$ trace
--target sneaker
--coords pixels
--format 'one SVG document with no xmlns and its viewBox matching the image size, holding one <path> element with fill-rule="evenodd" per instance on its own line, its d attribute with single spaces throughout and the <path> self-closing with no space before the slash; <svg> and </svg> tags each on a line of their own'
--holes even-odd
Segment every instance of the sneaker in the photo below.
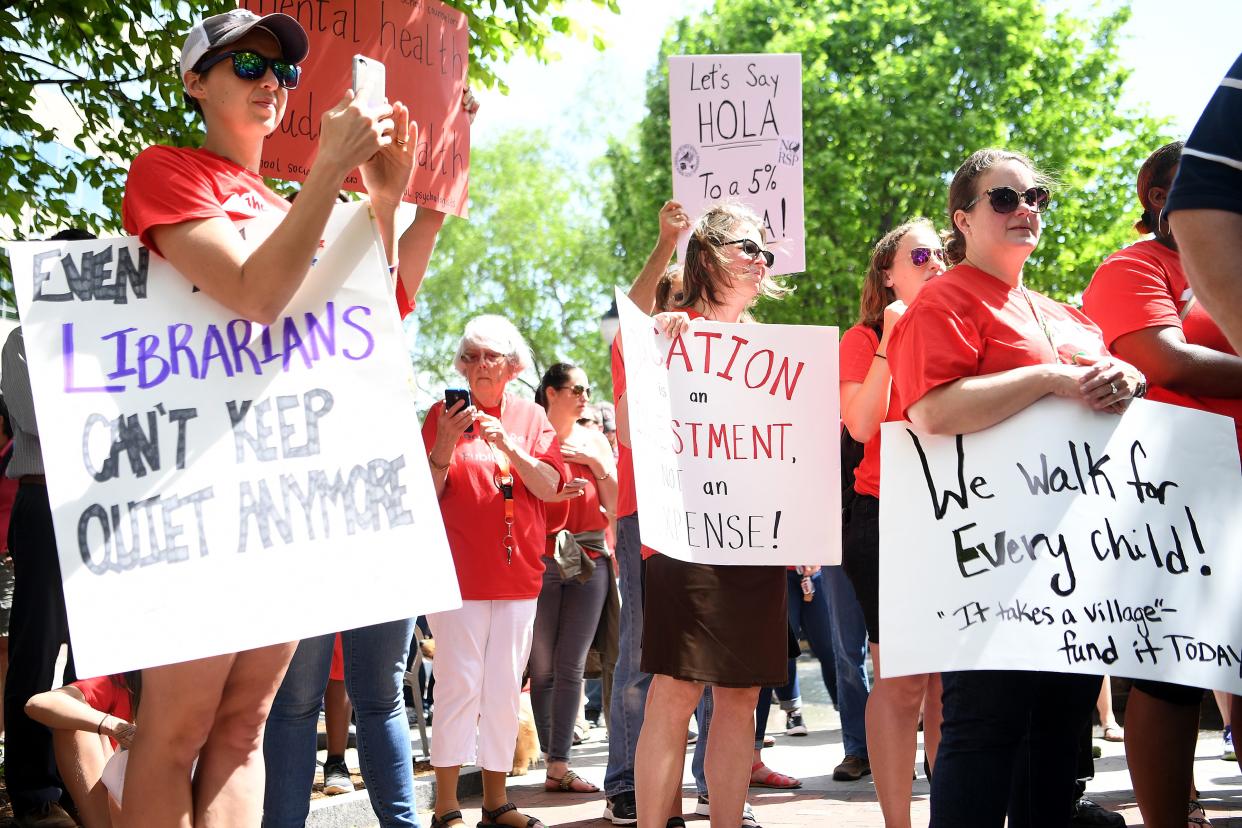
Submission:
<svg viewBox="0 0 1242 828">
<path fill-rule="evenodd" d="M 1188 826 L 1210 826 L 1212 825 L 1199 801 L 1190 799 L 1188 811 Z"/>
<path fill-rule="evenodd" d="M 1122 815 L 1107 810 L 1088 798 L 1082 797 L 1074 802 L 1069 825 L 1073 828 L 1125 828 L 1126 822 Z"/>
<path fill-rule="evenodd" d="M 800 711 L 791 711 L 786 714 L 786 725 L 785 729 L 786 735 L 791 737 L 808 735 L 808 730 L 804 722 Z"/>
<path fill-rule="evenodd" d="M 1232 736 L 1231 725 L 1224 728 L 1222 739 L 1222 746 L 1221 759 L 1227 761 L 1236 761 L 1237 757 L 1233 742 Z"/>
<path fill-rule="evenodd" d="M 871 774 L 869 762 L 867 758 L 847 753 L 842 762 L 833 770 L 833 780 L 838 781 L 857 781 L 863 777 Z"/>
<path fill-rule="evenodd" d="M 56 802 L 47 802 L 33 810 L 14 816 L 13 824 L 19 828 L 77 828 L 77 822 Z"/>
<path fill-rule="evenodd" d="M 742 815 L 741 828 L 761 828 L 755 817 L 753 810 L 750 804 L 745 802 Z M 709 798 L 707 794 L 702 794 L 697 797 L 695 810 L 695 814 L 704 817 L 710 817 L 710 807 Z"/>
<path fill-rule="evenodd" d="M 604 818 L 609 820 L 615 825 L 633 825 L 637 823 L 637 814 L 634 791 L 626 791 L 618 794 L 614 797 L 606 798 L 606 804 L 604 812 Z"/>
<path fill-rule="evenodd" d="M 353 792 L 355 787 L 343 757 L 331 757 L 325 761 L 323 766 L 324 780 L 323 792 L 330 796 Z"/>
</svg>

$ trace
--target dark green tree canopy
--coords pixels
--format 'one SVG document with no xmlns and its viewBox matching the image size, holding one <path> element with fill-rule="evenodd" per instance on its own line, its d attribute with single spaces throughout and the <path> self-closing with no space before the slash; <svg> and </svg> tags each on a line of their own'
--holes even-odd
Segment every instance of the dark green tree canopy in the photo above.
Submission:
<svg viewBox="0 0 1242 828">
<path fill-rule="evenodd" d="M 858 291 L 873 244 L 882 234 L 911 216 L 926 216 L 945 228 L 947 184 L 959 164 L 977 148 L 996 146 L 1025 152 L 1059 181 L 1040 245 L 1027 268 L 1029 283 L 1057 297 L 1075 297 L 1104 256 L 1134 238 L 1131 226 L 1138 209 L 1133 186 L 1139 165 L 1161 142 L 1158 123 L 1141 114 L 1120 112 L 1117 104 L 1126 74 L 1117 57 L 1116 40 L 1129 10 L 1088 21 L 1065 14 L 1050 16 L 1041 0 L 874 0 L 719 0 L 708 14 L 680 21 L 665 38 L 660 64 L 650 71 L 646 115 L 631 144 L 614 143 L 608 154 L 614 182 L 608 215 L 621 263 L 618 281 L 633 277 L 651 244 L 650 219 L 671 190 L 666 55 L 724 53 L 802 53 L 803 68 L 807 273 L 789 278 L 798 290 L 783 302 L 762 304 L 757 313 L 767 321 L 849 325 L 857 317 Z"/>
</svg>

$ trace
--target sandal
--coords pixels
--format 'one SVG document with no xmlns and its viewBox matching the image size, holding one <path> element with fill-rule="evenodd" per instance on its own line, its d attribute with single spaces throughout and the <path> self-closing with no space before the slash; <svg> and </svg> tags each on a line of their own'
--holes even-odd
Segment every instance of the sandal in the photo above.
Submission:
<svg viewBox="0 0 1242 828">
<path fill-rule="evenodd" d="M 762 761 L 752 764 L 750 786 L 754 787 L 778 789 L 796 789 L 802 786 L 801 780 L 775 771 L 767 767 Z"/>
<path fill-rule="evenodd" d="M 1124 742 L 1124 729 L 1118 725 L 1111 725 L 1103 728 L 1103 732 L 1102 736 L 1103 740 L 1110 742 Z"/>
<path fill-rule="evenodd" d="M 516 828 L 506 823 L 500 823 L 498 818 L 511 811 L 516 812 L 518 807 L 512 802 L 507 803 L 492 811 L 485 808 L 480 809 L 483 819 L 477 824 L 477 828 Z M 522 828 L 547 828 L 540 820 L 534 817 L 527 817 L 527 821 Z"/>
<path fill-rule="evenodd" d="M 455 822 L 459 825 L 465 825 L 461 810 L 453 810 L 445 813 L 442 817 L 432 814 L 431 824 L 431 828 L 448 828 L 449 824 Z"/>
<path fill-rule="evenodd" d="M 567 770 L 563 777 L 558 778 L 548 775 L 545 782 L 545 791 L 572 793 L 596 793 L 600 791 L 598 787 L 581 777 L 574 770 Z M 576 788 L 572 786 L 575 781 L 579 781 L 590 787 L 587 788 Z"/>
</svg>

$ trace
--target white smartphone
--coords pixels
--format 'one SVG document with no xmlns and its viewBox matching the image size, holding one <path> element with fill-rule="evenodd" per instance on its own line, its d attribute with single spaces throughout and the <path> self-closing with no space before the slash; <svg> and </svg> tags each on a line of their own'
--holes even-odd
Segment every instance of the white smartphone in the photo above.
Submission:
<svg viewBox="0 0 1242 828">
<path fill-rule="evenodd" d="M 381 107 L 386 94 L 386 69 L 384 64 L 380 62 L 361 55 L 354 55 L 352 65 L 352 86 L 356 100 L 361 100 L 368 109 L 377 109 Z"/>
</svg>

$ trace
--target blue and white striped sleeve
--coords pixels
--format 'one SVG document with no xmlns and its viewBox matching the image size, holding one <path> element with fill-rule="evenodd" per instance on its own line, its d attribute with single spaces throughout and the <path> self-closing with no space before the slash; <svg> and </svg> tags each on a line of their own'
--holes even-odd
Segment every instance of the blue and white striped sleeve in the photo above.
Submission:
<svg viewBox="0 0 1242 828">
<path fill-rule="evenodd" d="M 1168 201 L 1167 212 L 1188 209 L 1211 209 L 1242 213 L 1242 55 L 1240 55 L 1218 87 L 1191 134 L 1184 149 L 1178 175 Z"/>
</svg>

